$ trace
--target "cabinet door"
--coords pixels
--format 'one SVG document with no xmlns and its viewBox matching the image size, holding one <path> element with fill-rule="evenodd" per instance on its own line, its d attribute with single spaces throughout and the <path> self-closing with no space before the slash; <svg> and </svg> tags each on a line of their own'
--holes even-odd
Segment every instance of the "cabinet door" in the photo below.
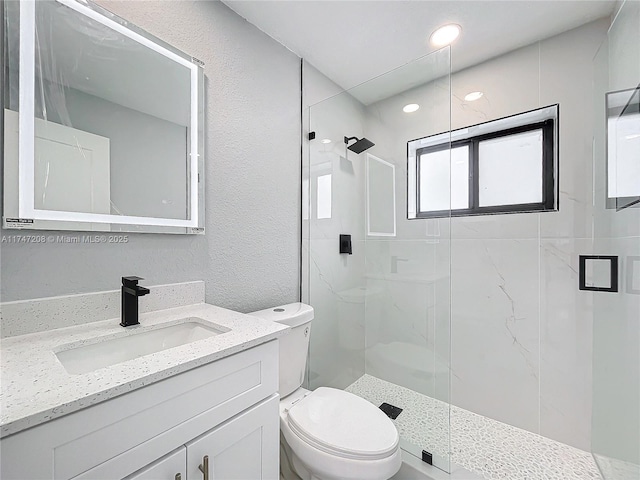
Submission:
<svg viewBox="0 0 640 480">
<path fill-rule="evenodd" d="M 240 414 L 218 427 L 187 444 L 187 474 L 189 480 L 273 480 L 279 478 L 279 397 L 275 395 Z"/>
<path fill-rule="evenodd" d="M 163 457 L 147 466 L 128 476 L 123 480 L 186 480 L 186 448 L 183 446 L 173 452 Z"/>
</svg>

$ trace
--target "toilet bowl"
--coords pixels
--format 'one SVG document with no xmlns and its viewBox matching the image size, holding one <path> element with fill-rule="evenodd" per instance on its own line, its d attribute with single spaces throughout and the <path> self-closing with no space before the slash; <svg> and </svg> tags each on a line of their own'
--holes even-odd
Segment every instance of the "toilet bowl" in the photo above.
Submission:
<svg viewBox="0 0 640 480">
<path fill-rule="evenodd" d="M 324 387 L 311 391 L 301 388 L 305 370 L 313 309 L 306 304 L 295 303 L 252 313 L 252 315 L 289 325 L 292 331 L 280 338 L 280 387 L 281 471 L 286 480 L 293 473 L 303 480 L 386 480 L 397 472 L 401 465 L 401 452 L 399 446 L 399 436 L 394 424 L 380 409 L 362 398 L 342 390 Z"/>
<path fill-rule="evenodd" d="M 291 463 L 294 471 L 304 480 L 320 479 L 325 480 L 386 480 L 399 470 L 401 462 L 401 453 L 398 446 L 399 438 L 396 428 L 386 415 L 373 405 L 360 397 L 338 389 L 321 387 L 312 392 L 301 388 L 282 400 L 280 404 L 280 421 L 281 435 L 285 443 L 280 447 L 285 449 L 287 458 Z"/>
</svg>

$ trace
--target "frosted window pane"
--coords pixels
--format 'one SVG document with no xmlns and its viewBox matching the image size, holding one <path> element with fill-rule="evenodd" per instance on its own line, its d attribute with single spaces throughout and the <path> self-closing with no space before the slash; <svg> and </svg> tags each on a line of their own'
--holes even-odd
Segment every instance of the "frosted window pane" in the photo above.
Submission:
<svg viewBox="0 0 640 480">
<path fill-rule="evenodd" d="M 469 208 L 469 146 L 464 146 L 420 155 L 420 176 L 419 180 L 420 194 L 420 212 L 449 210 L 451 205 L 452 210 Z"/>
<path fill-rule="evenodd" d="M 327 219 L 331 218 L 332 208 L 332 195 L 331 174 L 328 174 L 317 177 L 317 219 Z"/>
<path fill-rule="evenodd" d="M 490 206 L 536 203 L 542 203 L 542 129 L 483 141 L 479 143 L 479 206 L 483 207 Z"/>
</svg>

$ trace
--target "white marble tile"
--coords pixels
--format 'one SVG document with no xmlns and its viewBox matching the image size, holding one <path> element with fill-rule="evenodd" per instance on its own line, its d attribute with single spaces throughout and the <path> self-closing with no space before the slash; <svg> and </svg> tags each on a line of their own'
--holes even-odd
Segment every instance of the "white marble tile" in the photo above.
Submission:
<svg viewBox="0 0 640 480">
<path fill-rule="evenodd" d="M 311 389 L 321 386 L 329 386 L 343 388 L 361 376 L 364 372 L 364 299 L 358 296 L 358 289 L 365 286 L 363 279 L 365 254 L 364 250 L 365 244 L 362 240 L 353 242 L 353 255 L 338 254 L 338 240 L 316 240 L 312 239 L 310 243 L 309 300 L 315 311 L 310 340 L 310 351 L 308 367 L 308 384 Z"/>
<path fill-rule="evenodd" d="M 605 195 L 604 187 L 602 184 L 600 189 L 596 188 L 594 194 L 596 205 L 594 208 L 594 236 L 597 238 L 611 238 L 634 237 L 640 236 L 640 208 L 627 208 L 618 211 L 614 208 L 606 208 L 604 203 Z"/>
<path fill-rule="evenodd" d="M 539 331 L 538 240 L 452 240 L 452 298 L 451 403 L 486 416 L 534 432 L 538 431 Z"/>
<path fill-rule="evenodd" d="M 448 300 L 449 274 L 448 263 L 439 271 L 437 255 L 444 245 L 421 240 L 393 240 L 367 241 L 367 287 L 370 293 L 367 299 L 365 314 L 367 347 L 366 354 L 366 372 L 389 381 L 444 400 L 448 399 L 448 357 L 449 319 Z"/>
<path fill-rule="evenodd" d="M 501 118 L 534 109 L 539 107 L 538 91 L 539 81 L 539 59 L 538 44 L 533 44 L 456 73 L 451 77 L 452 89 L 452 129 L 456 129 Z M 484 96 L 479 100 L 472 102 L 465 101 L 464 97 L 467 93 L 478 90 L 484 92 Z"/>
<path fill-rule="evenodd" d="M 452 239 L 536 239 L 538 236 L 538 216 L 543 214 L 537 213 L 523 213 L 519 214 L 487 215 L 464 217 L 452 217 L 451 222 L 451 231 Z"/>
<path fill-rule="evenodd" d="M 367 329 L 370 334 L 368 338 L 368 346 L 381 342 L 387 343 L 398 340 L 433 347 L 434 337 L 433 333 L 434 325 L 435 286 L 436 276 L 424 274 L 434 271 L 434 257 L 432 245 L 422 241 L 367 241 L 366 250 L 367 285 L 374 287 L 378 293 L 367 306 Z"/>
<path fill-rule="evenodd" d="M 541 237 L 587 238 L 591 235 L 593 182 L 592 173 L 592 146 L 594 130 L 594 116 L 601 112 L 594 112 L 592 99 L 594 95 L 593 88 L 593 59 L 606 34 L 608 22 L 604 20 L 565 33 L 560 37 L 540 42 L 540 105 L 560 104 L 559 148 L 560 210 L 556 212 L 541 214 Z M 570 88 L 566 88 L 568 81 L 567 72 L 571 72 L 572 79 L 591 79 L 588 81 L 573 81 Z"/>
<path fill-rule="evenodd" d="M 539 82 L 539 54 L 537 45 L 531 45 L 454 74 L 452 78 L 452 128 L 457 129 L 490 121 L 535 109 L 541 106 L 537 95 Z M 521 239 L 538 238 L 538 213 L 526 213 L 452 218 L 452 239 L 499 239 Z M 471 91 L 481 91 L 485 94 L 477 101 L 469 102 L 464 100 L 464 96 Z"/>
<path fill-rule="evenodd" d="M 2 338 L 67 327 L 119 317 L 121 309 L 121 290 L 113 290 L 86 294 L 70 295 L 1 303 L 0 306 L 0 333 Z M 205 299 L 205 288 L 203 280 L 173 284 L 149 286 L 150 293 L 139 298 L 139 312 L 143 313 L 194 304 L 203 303 Z"/>
<path fill-rule="evenodd" d="M 584 450 L 591 449 L 592 349 L 593 293 L 578 290 L 578 257 L 582 254 L 590 254 L 592 250 L 592 240 L 550 239 L 541 241 L 541 270 L 540 279 L 541 301 L 541 316 L 540 333 L 541 337 L 540 388 L 540 434 Z"/>
<path fill-rule="evenodd" d="M 598 292 L 593 294 L 593 401 L 592 448 L 595 453 L 640 465 L 640 360 L 640 294 L 627 291 L 625 284 L 628 256 L 640 257 L 640 237 L 616 239 L 595 239 L 594 251 L 619 256 L 622 282 L 618 293 Z"/>
</svg>

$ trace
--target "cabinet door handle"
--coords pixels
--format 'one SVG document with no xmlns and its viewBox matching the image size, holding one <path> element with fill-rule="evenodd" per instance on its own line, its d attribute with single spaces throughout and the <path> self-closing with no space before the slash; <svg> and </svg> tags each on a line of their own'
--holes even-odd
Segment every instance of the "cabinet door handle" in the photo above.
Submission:
<svg viewBox="0 0 640 480">
<path fill-rule="evenodd" d="M 181 473 L 177 473 L 175 476 L 175 480 L 182 480 Z"/>
<path fill-rule="evenodd" d="M 203 473 L 203 480 L 209 480 L 209 458 L 206 454 L 203 458 L 203 463 L 198 466 L 199 470 Z"/>
</svg>

